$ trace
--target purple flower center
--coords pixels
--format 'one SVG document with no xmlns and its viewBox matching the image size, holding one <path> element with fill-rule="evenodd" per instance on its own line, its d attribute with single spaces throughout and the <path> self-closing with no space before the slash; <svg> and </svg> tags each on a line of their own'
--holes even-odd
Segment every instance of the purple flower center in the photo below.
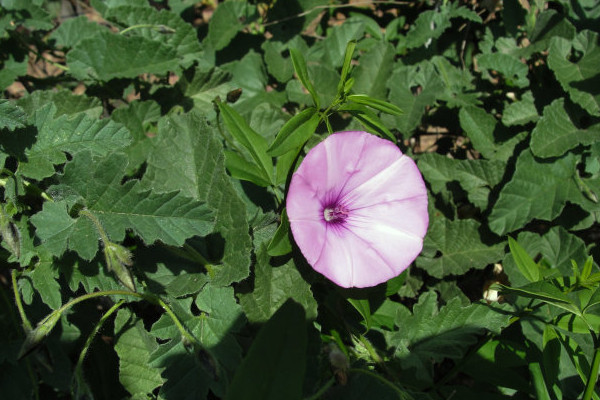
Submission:
<svg viewBox="0 0 600 400">
<path fill-rule="evenodd" d="M 325 207 L 323 211 L 323 216 L 325 221 L 329 223 L 343 223 L 347 218 L 349 213 L 347 209 L 343 206 L 338 204 L 332 204 L 332 205 Z"/>
</svg>

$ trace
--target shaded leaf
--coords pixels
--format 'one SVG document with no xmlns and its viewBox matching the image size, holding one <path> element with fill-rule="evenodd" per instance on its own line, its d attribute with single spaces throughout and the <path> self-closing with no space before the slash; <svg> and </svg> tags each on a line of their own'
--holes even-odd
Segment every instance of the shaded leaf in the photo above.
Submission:
<svg viewBox="0 0 600 400">
<path fill-rule="evenodd" d="M 600 48 L 598 44 L 598 33 L 586 30 L 581 32 L 572 40 L 560 37 L 553 38 L 550 45 L 548 59 L 548 64 L 563 88 L 569 95 L 572 101 L 578 104 L 592 115 L 600 116 L 600 78 L 597 67 L 600 56 Z M 570 62 L 571 52 L 580 53 L 577 62 Z"/>
<path fill-rule="evenodd" d="M 463 306 L 458 298 L 450 300 L 446 305 L 438 309 L 436 294 L 432 292 L 428 292 L 421 295 L 418 302 L 413 308 L 412 314 L 407 310 L 397 314 L 395 324 L 401 329 L 397 331 L 384 333 L 389 347 L 393 349 L 394 353 L 403 363 L 406 376 L 401 380 L 415 384 L 426 386 L 433 379 L 431 361 L 440 362 L 445 358 L 458 359 L 464 356 L 479 334 L 485 331 L 498 332 L 508 324 L 510 316 L 509 309 L 506 305 L 494 308 L 481 303 L 473 303 L 467 306 Z"/>
<path fill-rule="evenodd" d="M 506 107 L 502 116 L 502 121 L 505 126 L 523 125 L 528 123 L 537 121 L 539 118 L 538 112 L 535 106 L 532 92 L 528 91 L 523 95 L 521 100 L 510 104 Z"/>
<path fill-rule="evenodd" d="M 138 318 L 129 311 L 125 309 L 120 309 L 115 320 L 115 350 L 119 357 L 119 380 L 128 392 L 132 395 L 151 393 L 157 387 L 163 384 L 163 380 L 161 377 L 161 369 L 151 367 L 148 363 L 151 354 L 158 346 L 154 338 L 146 331 L 142 320 Z"/>
<path fill-rule="evenodd" d="M 310 107 L 302 111 L 294 116 L 283 125 L 273 142 L 268 149 L 269 154 L 273 156 L 279 156 L 297 148 L 302 147 L 307 140 L 313 135 L 320 121 L 320 116 L 315 108 Z"/>
<path fill-rule="evenodd" d="M 206 207 L 214 212 L 215 218 L 214 234 L 220 236 L 222 243 L 216 237 L 214 242 L 207 241 L 206 246 L 209 250 L 208 257 L 214 264 L 212 278 L 215 284 L 226 285 L 244 278 L 249 274 L 251 246 L 248 223 L 246 221 L 246 207 L 237 194 L 225 172 L 224 163 L 223 148 L 214 129 L 209 126 L 204 119 L 193 113 L 184 116 L 164 118 L 160 121 L 158 131 L 159 139 L 154 145 L 154 149 L 147 159 L 148 165 L 143 182 L 147 187 L 152 187 L 155 191 L 168 192 L 179 190 L 186 196 L 206 203 Z M 173 149 L 165 152 L 165 148 Z"/>
<path fill-rule="evenodd" d="M 545 107 L 542 118 L 538 122 L 531 135 L 531 149 L 534 154 L 539 157 L 557 157 L 580 144 L 588 145 L 600 140 L 600 122 L 592 125 L 585 129 L 581 129 L 575 126 L 565 108 L 564 99 L 560 98 L 555 100 L 549 105 Z"/>
<path fill-rule="evenodd" d="M 143 37 L 124 36 L 102 31 L 96 35 L 80 41 L 67 55 L 67 63 L 73 76 L 83 80 L 90 79 L 104 81 L 108 81 L 114 78 L 134 78 L 143 73 L 156 74 L 164 74 L 178 69 L 179 65 L 176 49 L 161 41 L 156 41 Z"/>
<path fill-rule="evenodd" d="M 302 398 L 302 388 L 306 365 L 307 335 L 303 309 L 291 300 L 282 305 L 261 329 L 252 344 L 248 353 L 237 370 L 227 394 L 227 400 L 246 399 L 254 399 L 273 400 L 283 398 L 293 400 Z"/>
<path fill-rule="evenodd" d="M 121 186 L 122 174 L 128 163 L 124 154 L 114 153 L 105 159 L 94 160 L 88 151 L 79 154 L 65 167 L 65 173 L 60 180 L 62 185 L 54 189 L 82 199 L 89 213 L 99 220 L 111 241 L 120 242 L 124 239 L 126 230 L 132 230 L 148 244 L 159 240 L 167 244 L 181 246 L 187 238 L 197 235 L 207 235 L 214 225 L 214 214 L 204 203 L 196 201 L 177 192 L 163 193 L 158 194 L 142 188 L 138 181 L 129 181 Z M 36 232 L 48 250 L 58 257 L 68 248 L 77 251 L 82 258 L 89 260 L 93 258 L 98 248 L 98 231 L 89 218 L 82 216 L 71 217 L 68 213 L 68 200 L 61 200 L 54 202 L 46 202 L 43 209 L 32 217 L 32 222 L 37 228 Z"/>
<path fill-rule="evenodd" d="M 293 300 L 304 308 L 307 319 L 314 319 L 317 314 L 317 304 L 314 298 L 309 284 L 303 279 L 293 261 L 289 261 L 283 265 L 275 267 L 270 264 L 270 258 L 267 252 L 267 245 L 263 242 L 257 251 L 257 262 L 254 273 L 255 277 L 254 288 L 252 292 L 239 295 L 240 303 L 249 320 L 253 322 L 263 322 L 269 319 L 279 307 L 289 299 Z"/>
<path fill-rule="evenodd" d="M 117 149 L 127 146 L 131 141 L 131 135 L 125 127 L 108 119 L 100 120 L 93 119 L 82 113 L 72 117 L 65 115 L 53 119 L 55 109 L 52 104 L 35 113 L 35 125 L 38 131 L 35 142 L 25 150 L 25 159 L 20 162 L 18 172 L 25 176 L 37 179 L 42 179 L 55 174 L 54 165 L 63 163 L 67 161 L 66 151 L 72 156 L 83 151 L 89 151 L 95 156 L 104 156 Z"/>
<path fill-rule="evenodd" d="M 525 150 L 518 158 L 515 172 L 512 178 L 502 189 L 489 217 L 489 228 L 500 236 L 519 228 L 534 218 L 551 220 L 559 215 L 571 193 L 577 189 L 572 177 L 575 171 L 576 157 L 572 154 L 568 154 L 563 157 L 552 162 L 538 162 L 529 150 Z"/>
<path fill-rule="evenodd" d="M 12 101 L 4 99 L 0 99 L 0 129 L 7 128 L 12 131 L 16 128 L 21 128 L 25 126 L 27 119 L 27 117 L 23 109 L 17 105 Z"/>
<path fill-rule="evenodd" d="M 451 221 L 444 218 L 436 218 L 431 223 L 424 241 L 424 248 L 422 254 L 418 257 L 416 262 L 418 266 L 434 277 L 441 278 L 447 275 L 460 275 L 472 268 L 481 269 L 492 263 L 499 261 L 504 253 L 504 244 L 487 245 L 483 243 L 478 229 L 480 225 L 475 220 L 463 220 Z"/>
<path fill-rule="evenodd" d="M 491 191 L 500 181 L 504 173 L 504 162 L 493 160 L 460 160 L 448 158 L 435 153 L 429 153 L 421 156 L 418 161 L 419 168 L 434 193 L 438 193 L 445 189 L 447 184 L 456 180 L 466 192 L 469 199 L 473 204 L 483 210 L 487 208 L 488 198 Z"/>
</svg>

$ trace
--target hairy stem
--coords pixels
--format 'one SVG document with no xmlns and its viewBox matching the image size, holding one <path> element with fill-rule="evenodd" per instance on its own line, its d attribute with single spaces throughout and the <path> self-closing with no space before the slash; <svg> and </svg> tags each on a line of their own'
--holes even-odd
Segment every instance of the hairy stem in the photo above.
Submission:
<svg viewBox="0 0 600 400">
<path fill-rule="evenodd" d="M 385 378 L 381 375 L 373 372 L 369 370 L 356 368 L 352 368 L 347 371 L 350 373 L 360 373 L 371 377 L 376 379 L 393 390 L 397 393 L 400 399 L 404 399 L 405 395 L 403 391 L 394 384 Z"/>
<path fill-rule="evenodd" d="M 319 400 L 330 387 L 335 383 L 335 379 L 334 378 L 330 378 L 315 394 L 311 396 L 304 399 L 305 400 Z"/>
<path fill-rule="evenodd" d="M 86 341 L 82 350 L 81 350 L 77 364 L 75 368 L 76 373 L 82 369 L 83 362 L 94 338 L 107 319 L 120 307 L 124 304 L 125 300 L 121 300 L 115 304 L 103 315 L 89 335 Z"/>
<path fill-rule="evenodd" d="M 24 309 L 19 292 L 17 284 L 17 276 L 16 278 L 17 271 L 13 269 L 11 273 L 13 292 L 15 297 L 15 302 L 17 306 L 23 326 L 27 332 L 33 330 L 32 326 L 25 313 Z"/>
</svg>

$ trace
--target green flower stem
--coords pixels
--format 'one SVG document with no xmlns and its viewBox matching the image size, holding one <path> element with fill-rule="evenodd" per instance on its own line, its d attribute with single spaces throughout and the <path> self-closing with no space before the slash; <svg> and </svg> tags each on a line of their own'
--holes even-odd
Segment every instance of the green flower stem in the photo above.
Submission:
<svg viewBox="0 0 600 400">
<path fill-rule="evenodd" d="M 592 399 L 598 377 L 599 370 L 600 364 L 600 346 L 596 346 L 594 352 L 592 363 L 589 375 L 587 381 L 582 400 L 588 400 Z"/>
<path fill-rule="evenodd" d="M 175 33 L 175 30 L 167 26 L 160 24 L 136 24 L 138 25 L 133 25 L 120 31 L 119 34 L 122 35 L 130 31 L 137 29 L 149 28 L 153 29 L 158 32 L 163 33 Z"/>
<path fill-rule="evenodd" d="M 24 309 L 19 292 L 17 284 L 17 276 L 16 278 L 17 271 L 13 269 L 11 272 L 12 283 L 15 300 L 21 319 L 24 328 L 26 332 L 30 332 L 33 328 L 25 313 Z"/>
<path fill-rule="evenodd" d="M 116 295 L 131 296 L 146 300 L 154 304 L 159 304 L 172 320 L 180 332 L 183 337 L 191 343 L 200 344 L 199 342 L 187 329 L 168 305 L 160 297 L 152 295 L 138 293 L 125 290 L 109 290 L 107 291 L 100 291 L 86 294 L 71 300 L 62 306 L 51 314 L 61 314 L 67 309 L 75 305 L 76 304 L 89 299 L 98 297 Z"/>
<path fill-rule="evenodd" d="M 170 307 L 161 299 L 157 297 L 158 304 L 164 309 L 167 314 L 171 318 L 183 337 L 190 343 L 193 343 L 197 345 L 202 347 L 198 340 L 191 334 L 179 319 Z"/>
<path fill-rule="evenodd" d="M 315 394 L 311 396 L 304 399 L 305 400 L 316 400 L 320 399 L 329 388 L 335 383 L 335 379 L 334 378 L 330 378 Z"/>
<path fill-rule="evenodd" d="M 382 383 L 395 391 L 398 395 L 400 399 L 403 399 L 405 396 L 404 392 L 394 384 L 385 378 L 381 375 L 368 370 L 356 368 L 352 368 L 347 371 L 350 373 L 361 373 L 369 376 L 378 380 Z"/>
<path fill-rule="evenodd" d="M 80 373 L 83 363 L 89 349 L 94 338 L 107 319 L 120 307 L 124 304 L 125 300 L 121 300 L 115 304 L 103 315 L 89 335 L 79 356 L 78 362 L 75 368 L 75 373 Z"/>
<path fill-rule="evenodd" d="M 39 400 L 39 395 L 38 380 L 34 372 L 29 359 L 21 360 L 25 363 L 30 380 L 31 380 L 35 400 Z M 23 308 L 19 294 L 17 289 L 15 289 L 15 297 L 21 317 L 23 321 L 22 325 L 26 328 L 25 329 L 30 331 L 32 328 L 30 323 L 26 317 L 24 313 Z M 5 309 L 7 309 L 12 321 L 14 325 L 18 327 L 19 325 L 18 321 L 14 314 L 14 312 L 7 295 L 2 287 L 0 291 L 2 293 L 2 297 L 6 305 Z M 11 274 L 12 276 L 12 284 L 13 288 L 16 288 L 16 275 L 14 269 Z"/>
</svg>

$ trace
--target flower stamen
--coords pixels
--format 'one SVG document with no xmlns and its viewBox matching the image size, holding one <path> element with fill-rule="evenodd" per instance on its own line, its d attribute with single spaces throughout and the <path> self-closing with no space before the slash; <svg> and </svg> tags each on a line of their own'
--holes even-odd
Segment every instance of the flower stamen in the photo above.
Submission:
<svg viewBox="0 0 600 400">
<path fill-rule="evenodd" d="M 348 216 L 348 211 L 342 206 L 337 205 L 331 206 L 325 208 L 323 212 L 323 216 L 326 222 L 343 222 Z"/>
</svg>

